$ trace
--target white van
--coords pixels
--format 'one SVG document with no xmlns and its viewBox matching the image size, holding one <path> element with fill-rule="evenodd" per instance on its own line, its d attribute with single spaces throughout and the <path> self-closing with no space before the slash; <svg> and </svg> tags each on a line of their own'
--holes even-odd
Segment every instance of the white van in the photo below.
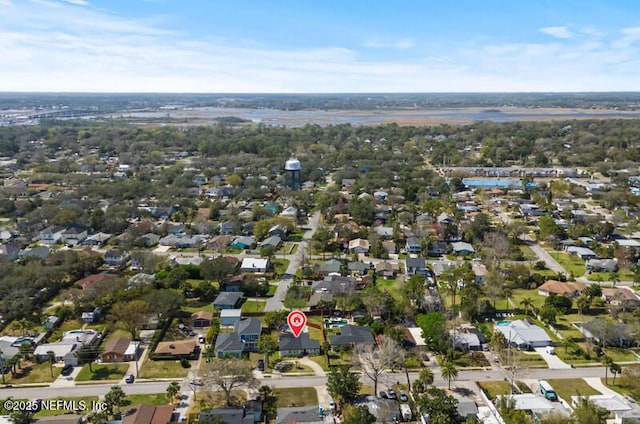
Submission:
<svg viewBox="0 0 640 424">
<path fill-rule="evenodd" d="M 552 346 L 546 346 L 546 353 L 551 355 L 555 355 L 555 348 Z"/>
</svg>

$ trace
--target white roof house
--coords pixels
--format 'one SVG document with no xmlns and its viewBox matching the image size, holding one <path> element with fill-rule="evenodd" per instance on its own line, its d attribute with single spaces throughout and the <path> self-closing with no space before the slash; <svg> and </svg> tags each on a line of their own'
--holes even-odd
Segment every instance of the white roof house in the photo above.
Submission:
<svg viewBox="0 0 640 424">
<path fill-rule="evenodd" d="M 268 265 L 268 258 L 252 258 L 244 258 L 241 265 L 241 271 L 246 272 L 266 272 Z"/>
<path fill-rule="evenodd" d="M 38 345 L 34 351 L 34 355 L 39 358 L 44 359 L 48 358 L 48 353 L 49 351 L 53 352 L 56 359 L 56 361 L 61 361 L 64 356 L 72 352 L 76 349 L 77 345 L 76 343 L 49 343 L 45 344 Z"/>
<path fill-rule="evenodd" d="M 510 344 L 514 345 L 521 349 L 528 349 L 538 347 L 544 347 L 552 344 L 552 341 L 546 331 L 536 325 L 530 323 L 526 320 L 517 320 L 506 323 L 500 323 L 495 326 L 495 330 L 500 332 Z"/>
</svg>

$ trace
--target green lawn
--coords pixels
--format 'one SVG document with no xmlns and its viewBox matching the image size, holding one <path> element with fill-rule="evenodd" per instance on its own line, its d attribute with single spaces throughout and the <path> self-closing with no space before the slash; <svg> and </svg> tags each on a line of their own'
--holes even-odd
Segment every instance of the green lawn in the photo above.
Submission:
<svg viewBox="0 0 640 424">
<path fill-rule="evenodd" d="M 272 297 L 275 295 L 277 288 L 279 284 L 270 284 L 269 287 L 269 289 L 267 293 L 267 297 Z"/>
<path fill-rule="evenodd" d="M 148 404 L 153 405 L 164 405 L 169 403 L 168 397 L 166 393 L 156 393 L 154 394 L 131 394 L 126 396 L 126 400 L 128 405 Z"/>
<path fill-rule="evenodd" d="M 468 352 L 454 351 L 454 355 L 453 362 L 459 367 L 463 368 L 484 367 L 490 367 L 490 363 L 482 352 Z"/>
<path fill-rule="evenodd" d="M 91 412 L 93 403 L 98 403 L 98 396 L 84 396 L 82 397 L 58 397 L 54 400 L 61 400 L 69 402 L 66 405 L 61 403 L 50 403 L 48 408 L 44 407 L 38 412 L 34 414 L 34 418 L 40 418 L 48 416 L 56 416 L 71 413 L 75 413 L 83 415 Z M 73 409 L 66 409 L 62 407 L 65 406 L 76 407 Z M 60 409 L 56 409 L 59 405 Z"/>
<path fill-rule="evenodd" d="M 189 369 L 182 367 L 179 361 L 171 360 L 160 360 L 156 361 L 148 359 L 142 364 L 140 371 L 140 378 L 181 378 L 186 376 Z"/>
<path fill-rule="evenodd" d="M 599 272 L 597 273 L 591 273 L 587 275 L 588 281 L 611 281 L 611 273 L 607 272 Z M 630 270 L 626 269 L 622 269 L 617 273 L 620 281 L 633 281 L 635 274 Z"/>
<path fill-rule="evenodd" d="M 522 308 L 521 301 L 526 298 L 530 298 L 536 308 L 540 308 L 544 303 L 546 297 L 539 295 L 537 289 L 526 290 L 528 289 L 514 289 L 511 296 L 511 300 L 516 307 Z M 511 309 L 512 307 L 506 308 Z"/>
<path fill-rule="evenodd" d="M 280 388 L 272 389 L 277 399 L 277 407 L 290 407 L 311 406 L 318 405 L 318 399 L 316 390 L 312 387 L 301 387 L 297 388 Z"/>
<path fill-rule="evenodd" d="M 260 312 L 264 311 L 266 304 L 267 303 L 263 301 L 247 300 L 242 304 L 241 308 L 242 312 Z"/>
<path fill-rule="evenodd" d="M 636 355 L 632 350 L 624 348 L 611 347 L 607 347 L 604 351 L 606 355 L 610 357 L 614 362 L 628 362 L 637 361 L 638 357 Z"/>
<path fill-rule="evenodd" d="M 184 304 L 181 309 L 186 312 L 193 313 L 200 311 L 204 311 L 213 312 L 213 302 L 203 302 L 199 300 L 195 299 L 189 299 Z"/>
<path fill-rule="evenodd" d="M 309 360 L 310 359 L 320 365 L 324 371 L 329 371 L 329 367 L 327 366 L 326 359 L 325 355 L 317 355 L 315 356 L 309 356 Z"/>
<path fill-rule="evenodd" d="M 629 396 L 637 401 L 640 400 L 640 390 L 634 387 L 630 387 L 621 383 L 620 376 L 616 376 L 616 384 L 613 384 L 613 377 L 609 375 L 607 387 L 623 395 Z M 601 380 L 603 384 L 606 384 L 603 377 Z"/>
<path fill-rule="evenodd" d="M 489 399 L 493 400 L 500 395 L 506 395 L 511 393 L 511 387 L 508 381 L 482 381 L 477 383 L 485 393 Z"/>
<path fill-rule="evenodd" d="M 93 372 L 90 371 L 89 364 L 85 364 L 78 375 L 75 381 L 91 381 L 114 380 L 119 380 L 124 377 L 129 367 L 128 364 L 93 364 L 92 367 Z"/>
<path fill-rule="evenodd" d="M 14 377 L 10 372 L 6 374 L 5 381 L 9 384 L 47 383 L 55 380 L 60 374 L 61 368 L 57 367 L 51 368 L 49 362 L 41 363 L 23 362 L 23 368 L 18 368 Z M 51 373 L 53 370 L 53 378 Z"/>
<path fill-rule="evenodd" d="M 518 368 L 547 368 L 547 363 L 538 353 L 532 352 L 524 352 L 513 349 L 509 350 L 505 349 L 499 353 L 502 363 L 507 368 L 512 360 Z"/>
<path fill-rule="evenodd" d="M 279 275 L 285 274 L 290 262 L 289 260 L 280 258 L 276 259 L 274 258 L 272 261 L 274 268 L 275 273 Z"/>
<path fill-rule="evenodd" d="M 583 260 L 577 257 L 564 252 L 554 251 L 550 251 L 549 253 L 567 272 L 572 273 L 574 277 L 578 277 L 583 276 L 586 272 L 586 268 Z"/>
<path fill-rule="evenodd" d="M 547 380 L 555 390 L 557 395 L 569 403 L 571 403 L 571 396 L 582 395 L 586 396 L 593 395 L 599 395 L 601 393 L 592 387 L 582 379 L 577 378 L 575 379 L 549 379 Z"/>
<path fill-rule="evenodd" d="M 395 279 L 377 278 L 376 285 L 379 289 L 384 290 L 386 289 L 392 296 L 396 300 L 401 300 L 403 297 L 402 291 L 400 286 Z"/>
</svg>

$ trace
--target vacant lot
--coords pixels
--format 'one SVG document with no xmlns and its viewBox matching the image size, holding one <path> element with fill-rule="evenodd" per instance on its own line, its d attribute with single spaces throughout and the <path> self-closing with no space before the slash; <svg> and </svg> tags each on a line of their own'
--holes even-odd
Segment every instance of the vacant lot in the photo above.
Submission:
<svg viewBox="0 0 640 424">
<path fill-rule="evenodd" d="M 85 364 L 75 380 L 78 381 L 91 381 L 114 380 L 119 380 L 124 377 L 129 367 L 128 364 L 95 364 L 91 366 L 93 372 L 90 371 L 89 364 Z"/>
</svg>

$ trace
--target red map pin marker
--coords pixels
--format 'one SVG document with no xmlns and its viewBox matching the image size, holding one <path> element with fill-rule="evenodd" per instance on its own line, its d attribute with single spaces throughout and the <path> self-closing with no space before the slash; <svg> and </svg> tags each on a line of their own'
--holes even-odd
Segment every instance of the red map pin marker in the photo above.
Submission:
<svg viewBox="0 0 640 424">
<path fill-rule="evenodd" d="M 307 323 L 307 317 L 303 312 L 299 311 L 293 311 L 288 314 L 287 321 L 290 329 L 295 337 L 299 337 L 303 329 Z"/>
</svg>

